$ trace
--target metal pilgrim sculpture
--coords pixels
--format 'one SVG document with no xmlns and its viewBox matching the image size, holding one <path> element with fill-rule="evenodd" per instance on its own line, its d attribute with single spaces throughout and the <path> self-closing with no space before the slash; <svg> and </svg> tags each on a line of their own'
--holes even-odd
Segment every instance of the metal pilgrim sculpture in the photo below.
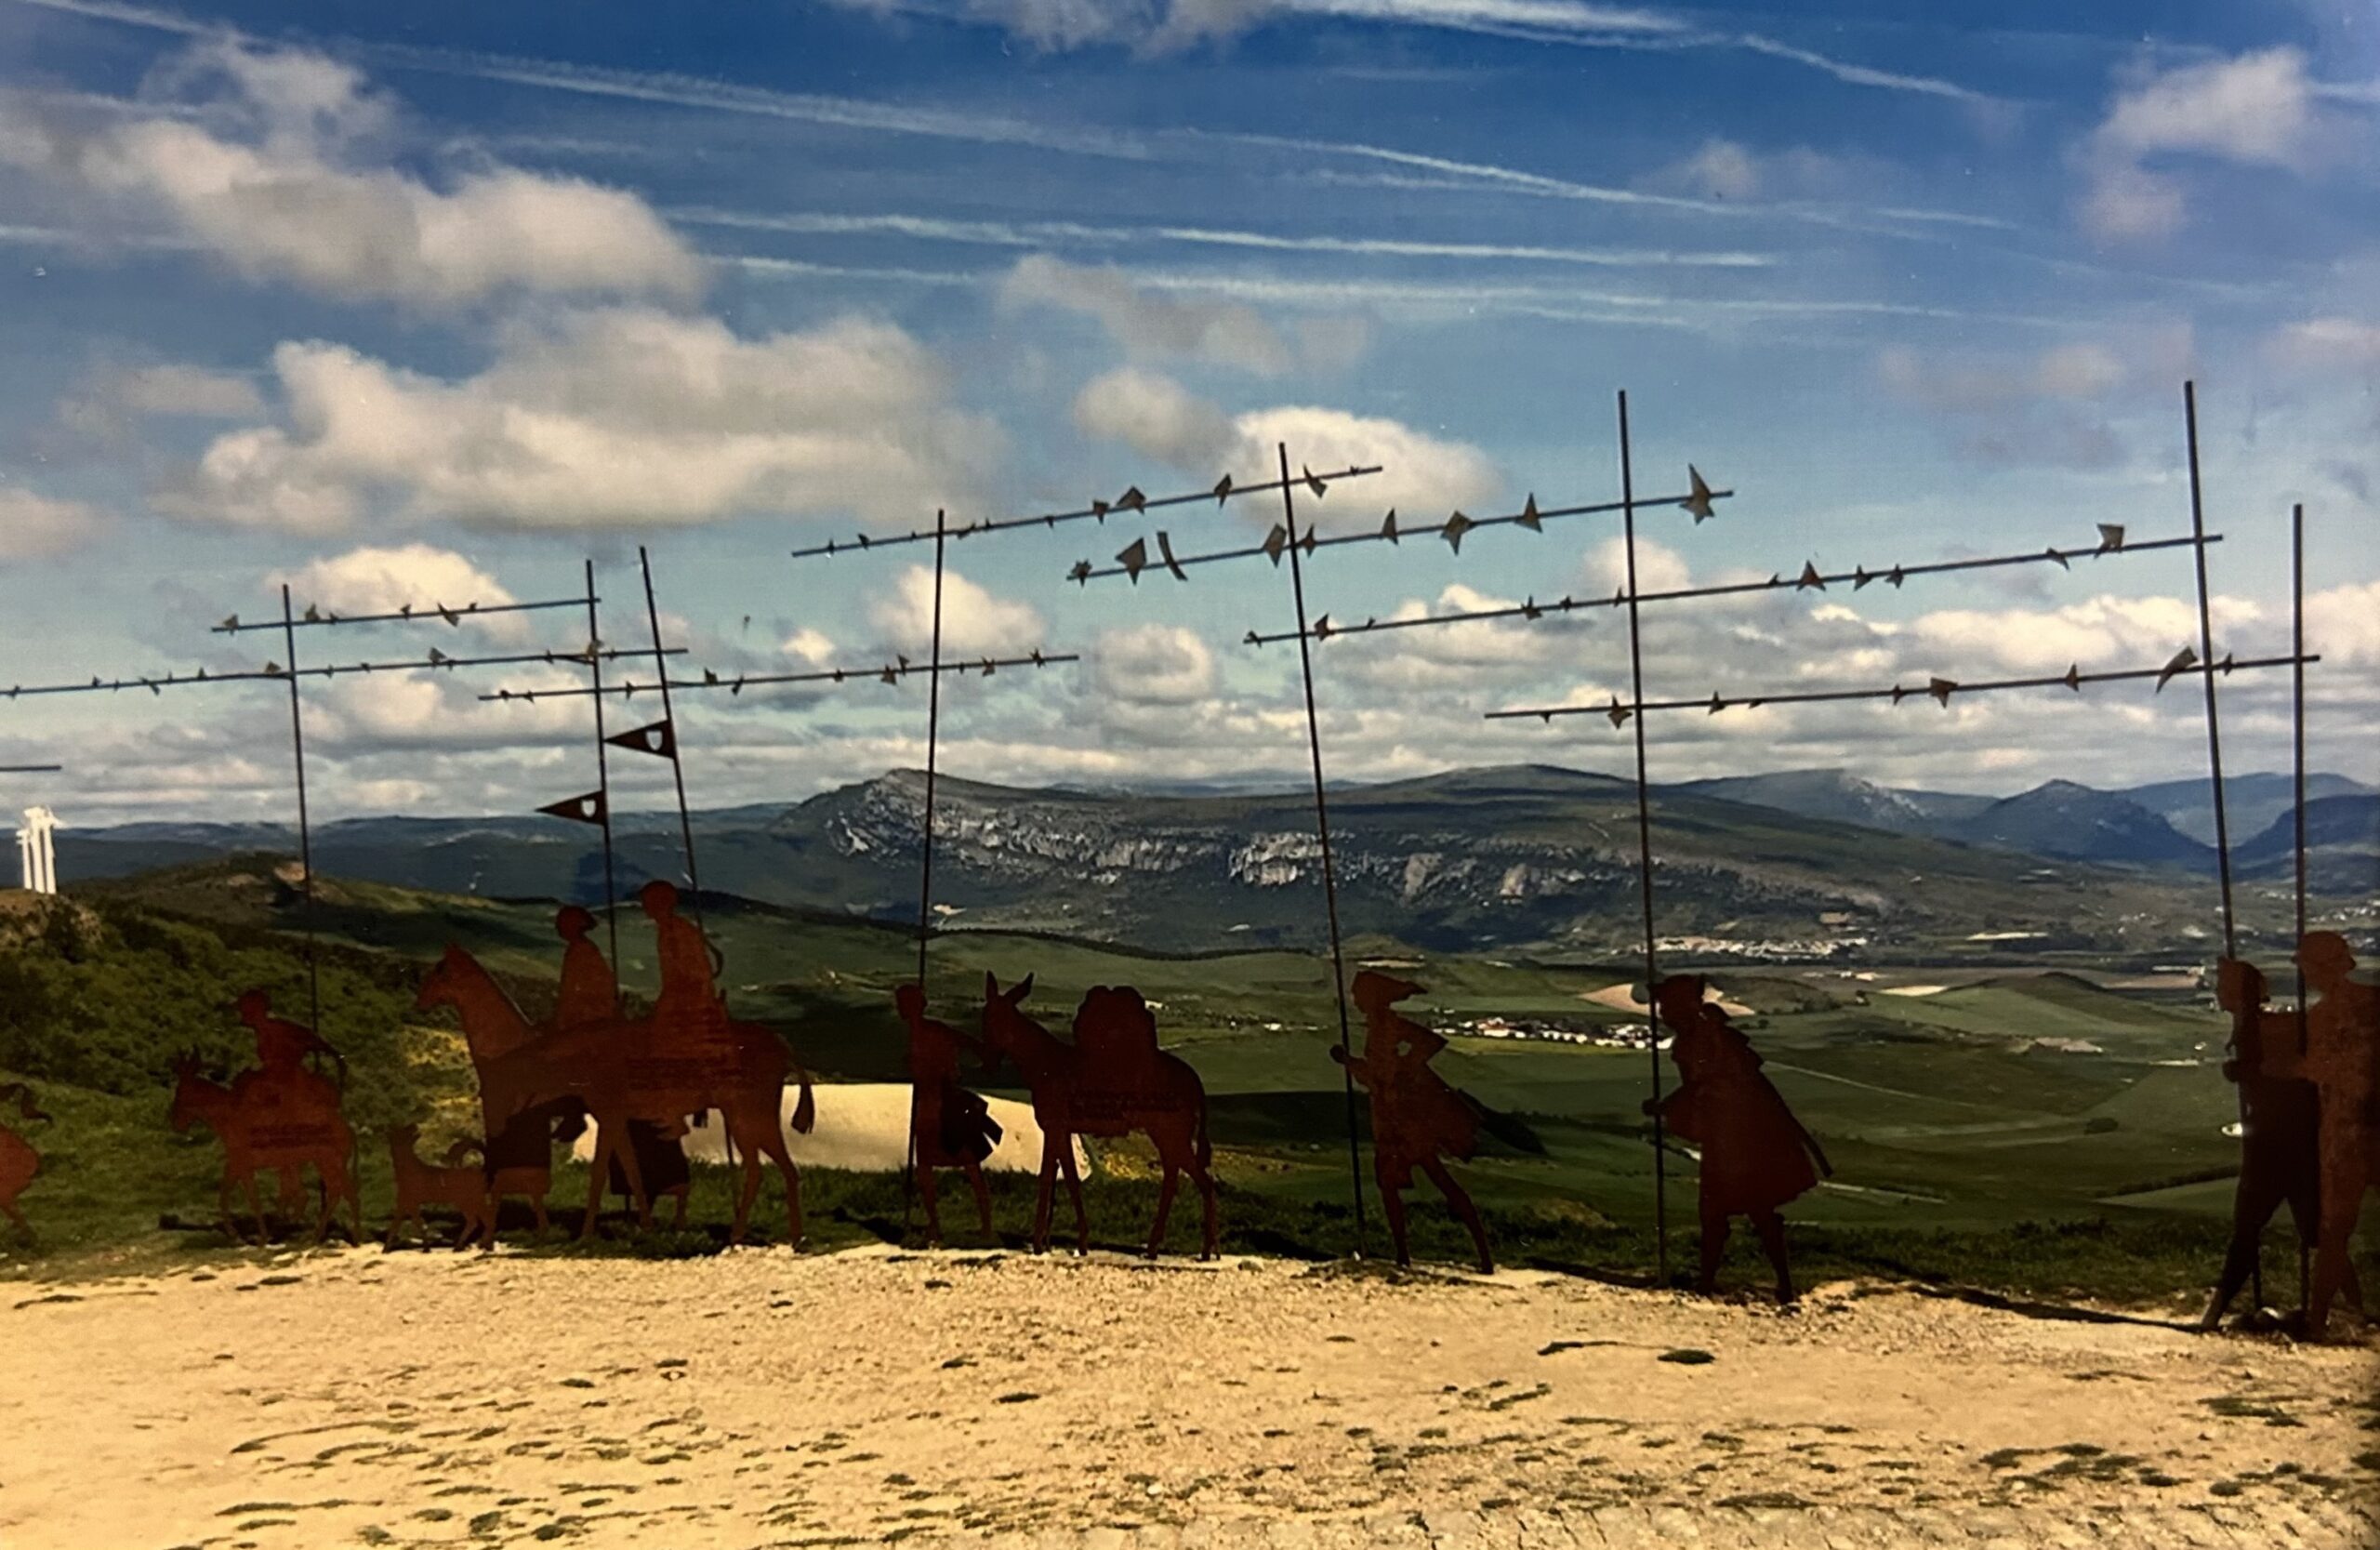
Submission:
<svg viewBox="0 0 2380 1550">
<path fill-rule="evenodd" d="M 990 1195 L 982 1169 L 1004 1133 L 983 1098 L 961 1084 L 960 1053 L 972 1053 L 986 1070 L 992 1065 L 989 1052 L 980 1040 L 927 1015 L 923 990 L 914 984 L 904 984 L 895 990 L 896 1008 L 909 1032 L 908 1061 L 912 1091 L 909 1119 L 912 1146 L 910 1168 L 926 1213 L 929 1242 L 938 1245 L 942 1239 L 934 1172 L 954 1168 L 965 1176 L 977 1205 L 981 1230 L 988 1239 L 994 1232 Z"/>
<path fill-rule="evenodd" d="M 13 1105 L 13 1113 L 0 1106 L 0 1215 L 5 1215 L 26 1239 L 33 1238 L 33 1230 L 17 1201 L 40 1171 L 40 1154 L 20 1128 L 50 1121 L 50 1117 L 37 1106 L 33 1090 L 23 1082 L 0 1085 L 0 1106 Z"/>
<path fill-rule="evenodd" d="M 1469 1159 L 1475 1149 L 1480 1113 L 1472 1100 L 1448 1085 L 1428 1067 L 1430 1060 L 1447 1046 L 1443 1038 L 1395 1011 L 1395 1003 L 1420 992 L 1422 987 L 1367 969 L 1355 976 L 1350 991 L 1367 1024 L 1364 1055 L 1352 1058 L 1342 1046 L 1332 1046 L 1331 1058 L 1345 1066 L 1369 1097 L 1375 1179 L 1381 1194 L 1397 1265 L 1410 1266 L 1404 1192 L 1411 1187 L 1417 1168 L 1435 1186 L 1475 1241 L 1479 1271 L 1492 1273 L 1493 1262 L 1485 1227 L 1475 1205 L 1445 1166 L 1446 1158 Z"/>
<path fill-rule="evenodd" d="M 1061 1040 L 1021 1010 L 1034 985 L 1031 974 L 1004 992 L 989 973 L 984 982 L 983 1043 L 993 1057 L 1013 1061 L 1027 1086 L 1044 1146 L 1031 1241 L 1036 1251 L 1046 1250 L 1051 1233 L 1055 1177 L 1063 1172 L 1076 1210 L 1078 1250 L 1089 1252 L 1090 1225 L 1072 1147 L 1076 1136 L 1113 1138 L 1145 1133 L 1157 1150 L 1162 1182 L 1146 1253 L 1154 1257 L 1162 1247 L 1171 1207 L 1184 1174 L 1198 1189 L 1203 1208 L 1201 1259 L 1213 1258 L 1218 1251 L 1218 1205 L 1204 1088 L 1193 1066 L 1157 1047 L 1154 1018 L 1139 992 L 1129 987 L 1094 987 L 1085 996 L 1073 1025 L 1074 1041 Z"/>
<path fill-rule="evenodd" d="M 788 1083 L 800 1086 L 792 1128 L 805 1133 L 815 1122 L 810 1076 L 794 1066 L 781 1039 L 765 1027 L 731 1020 L 715 988 L 710 950 L 699 928 L 679 915 L 675 887 L 656 881 L 644 891 L 645 907 L 656 924 L 663 994 L 648 1017 L 590 1016 L 588 957 L 594 950 L 582 934 L 569 946 L 579 952 L 581 984 L 572 1003 L 573 1023 L 540 1029 L 530 1024 L 509 994 L 464 949 L 453 944 L 419 987 L 417 1003 L 454 1007 L 470 1045 L 491 1133 L 502 1135 L 519 1119 L 567 1105 L 582 1107 L 598 1130 L 582 1239 L 594 1234 L 608 1166 L 617 1159 L 627 1175 L 641 1226 L 650 1226 L 652 1197 L 628 1133 L 640 1121 L 674 1145 L 694 1116 L 718 1109 L 742 1165 L 730 1240 L 743 1241 L 765 1159 L 774 1164 L 784 1183 L 790 1242 L 802 1239 L 799 1176 L 785 1138 L 780 1097 Z"/>
<path fill-rule="evenodd" d="M 258 1066 L 240 1074 L 228 1087 L 202 1076 L 194 1054 L 175 1063 L 176 1085 L 168 1119 L 178 1133 L 202 1123 L 214 1133 L 225 1151 L 225 1169 L 218 1197 L 225 1227 L 235 1239 L 242 1236 L 231 1206 L 234 1188 L 245 1190 L 260 1244 L 270 1240 L 270 1226 L 260 1203 L 256 1175 L 268 1171 L 278 1175 L 280 1205 L 293 1214 L 303 1199 L 303 1171 L 311 1167 L 321 1185 L 316 1240 L 325 1238 L 340 1203 L 350 1207 L 353 1238 L 362 1239 L 361 1203 L 356 1176 L 354 1137 L 343 1115 L 344 1063 L 314 1030 L 272 1015 L 269 994 L 258 988 L 241 996 L 235 1009 L 254 1035 Z M 329 1056 L 340 1073 L 337 1082 L 308 1067 L 306 1060 L 316 1053 Z"/>
<path fill-rule="evenodd" d="M 1780 1208 L 1808 1191 L 1833 1171 L 1818 1143 L 1796 1118 L 1761 1069 L 1762 1059 L 1720 1007 L 1711 1004 L 1704 976 L 1680 974 L 1662 980 L 1653 998 L 1659 1019 L 1673 1030 L 1671 1052 L 1681 1084 L 1662 1100 L 1646 1100 L 1646 1113 L 1659 1113 L 1671 1133 L 1701 1147 L 1699 1169 L 1700 1252 L 1698 1291 L 1714 1292 L 1732 1217 L 1748 1217 L 1775 1272 L 1779 1304 L 1795 1301 Z"/>
</svg>

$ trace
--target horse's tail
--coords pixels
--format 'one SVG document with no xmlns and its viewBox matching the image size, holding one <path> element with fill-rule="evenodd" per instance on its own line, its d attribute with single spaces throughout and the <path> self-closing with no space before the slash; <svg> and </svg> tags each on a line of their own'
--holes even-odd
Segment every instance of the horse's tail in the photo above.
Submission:
<svg viewBox="0 0 2380 1550">
<path fill-rule="evenodd" d="M 791 1123 L 794 1133 L 806 1134 L 813 1131 L 815 1121 L 815 1104 L 812 1080 L 806 1069 L 797 1066 L 795 1074 L 800 1092 Z"/>
</svg>

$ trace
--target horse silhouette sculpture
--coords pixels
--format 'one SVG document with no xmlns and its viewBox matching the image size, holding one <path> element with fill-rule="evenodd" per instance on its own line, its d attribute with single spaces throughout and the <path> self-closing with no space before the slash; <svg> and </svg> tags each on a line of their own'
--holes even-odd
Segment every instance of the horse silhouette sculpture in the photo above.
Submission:
<svg viewBox="0 0 2380 1550">
<path fill-rule="evenodd" d="M 2303 1077 L 2278 1074 L 2299 1065 L 2299 1013 L 2267 1009 L 2268 986 L 2263 973 L 2244 960 L 2223 959 L 2217 963 L 2217 1000 L 2232 1018 L 2231 1053 L 2223 1073 L 2240 1087 L 2242 1111 L 2241 1169 L 2236 1187 L 2232 1239 L 2222 1269 L 2201 1325 L 2213 1330 L 2254 1268 L 2262 1235 L 2276 1212 L 2286 1203 L 2304 1252 L 2317 1248 L 2320 1228 L 2321 1163 L 2319 1090 Z M 2361 1309 L 2361 1292 L 2350 1262 L 2342 1285 L 2349 1301 Z"/>
<path fill-rule="evenodd" d="M 18 1199 L 39 1172 L 40 1154 L 18 1130 L 7 1123 L 0 1123 L 0 1214 L 5 1214 L 26 1239 L 33 1238 L 32 1228 L 18 1205 Z M 17 1111 L 15 1118 L 21 1125 L 46 1121 L 51 1118 L 37 1107 L 31 1088 L 23 1083 L 0 1084 L 0 1103 L 15 1102 Z"/>
<path fill-rule="evenodd" d="M 175 1063 L 176 1084 L 169 1117 L 176 1133 L 185 1133 L 194 1124 L 205 1124 L 224 1147 L 226 1164 L 218 1197 L 226 1232 L 244 1241 L 231 1203 L 234 1187 L 244 1187 L 260 1244 L 270 1241 L 270 1230 L 258 1190 L 257 1174 L 269 1171 L 278 1173 L 282 1204 L 292 1208 L 300 1198 L 303 1170 L 311 1166 L 321 1181 L 321 1203 L 315 1237 L 324 1241 L 340 1202 L 350 1207 L 354 1240 L 362 1241 L 361 1205 L 355 1179 L 353 1134 L 337 1107 L 296 1100 L 252 1070 L 227 1087 L 200 1075 L 196 1055 L 184 1055 Z"/>
<path fill-rule="evenodd" d="M 1470 1100 L 1429 1069 L 1428 1062 L 1446 1046 L 1442 1037 L 1394 1011 L 1395 1003 L 1421 991 L 1420 986 L 1369 970 L 1357 974 L 1350 990 L 1366 1018 L 1364 1055 L 1351 1059 L 1344 1048 L 1333 1046 L 1330 1053 L 1367 1091 L 1370 1107 L 1376 1182 L 1381 1192 L 1398 1265 L 1410 1266 L 1404 1191 L 1411 1187 L 1417 1168 L 1435 1185 L 1474 1241 L 1481 1273 L 1494 1269 L 1485 1228 L 1474 1204 L 1448 1170 L 1442 1158 L 1469 1159 L 1475 1150 L 1480 1112 Z"/>
<path fill-rule="evenodd" d="M 486 1251 L 496 1247 L 495 1209 L 487 1172 L 482 1165 L 460 1166 L 462 1158 L 483 1150 L 477 1142 L 460 1142 L 449 1150 L 444 1167 L 426 1162 L 417 1154 L 419 1125 L 409 1123 L 390 1127 L 387 1133 L 394 1186 L 395 1202 L 386 1247 L 394 1249 L 408 1221 L 421 1231 L 427 1244 L 429 1231 L 424 1208 L 434 1204 L 456 1211 L 462 1221 L 454 1248 L 463 1250 L 477 1237 Z"/>
<path fill-rule="evenodd" d="M 1036 1252 L 1046 1250 L 1051 1233 L 1055 1177 L 1063 1171 L 1076 1207 L 1078 1249 L 1087 1252 L 1091 1230 L 1072 1150 L 1075 1136 L 1118 1137 L 1137 1131 L 1148 1134 L 1157 1152 L 1163 1178 L 1146 1253 L 1155 1257 L 1163 1244 L 1170 1209 L 1184 1173 L 1197 1185 L 1203 1201 L 1202 1259 L 1215 1257 L 1218 1239 L 1218 1205 L 1204 1088 L 1189 1064 L 1157 1049 L 1154 1022 L 1140 993 L 1129 987 L 1095 987 L 1087 994 L 1074 1023 L 1075 1042 L 1060 1040 L 1021 1010 L 1034 985 L 1031 975 L 1004 992 L 990 974 L 985 974 L 982 1029 L 985 1046 L 993 1057 L 1012 1060 L 1024 1078 L 1044 1141 L 1032 1241 Z"/>
<path fill-rule="evenodd" d="M 793 1129 L 806 1133 L 815 1122 L 814 1099 L 810 1077 L 794 1066 L 783 1041 L 766 1027 L 729 1020 L 719 1041 L 726 1055 L 684 1055 L 659 1042 L 650 1020 L 594 1021 L 552 1033 L 536 1028 L 508 994 L 465 949 L 451 945 L 416 993 L 417 1005 L 447 1004 L 456 1009 L 474 1054 L 489 1128 L 499 1133 L 518 1117 L 567 1100 L 583 1106 L 599 1129 L 581 1239 L 593 1236 L 608 1168 L 616 1159 L 628 1177 L 641 1227 L 651 1226 L 651 1202 L 627 1133 L 630 1121 L 650 1121 L 670 1139 L 683 1133 L 690 1116 L 718 1108 L 742 1166 L 731 1241 L 742 1242 L 760 1183 L 761 1159 L 774 1160 L 784 1181 L 791 1241 L 802 1239 L 799 1174 L 786 1143 L 779 1101 L 788 1081 L 800 1082 Z"/>
<path fill-rule="evenodd" d="M 1761 1058 L 1718 1007 L 1708 1004 L 1705 981 L 1699 975 L 1673 975 L 1660 982 L 1654 998 L 1660 1019 L 1674 1033 L 1671 1050 L 1682 1084 L 1657 1106 L 1671 1132 L 1701 1146 L 1699 1203 L 1701 1235 L 1699 1291 L 1713 1292 L 1732 1215 L 1749 1216 L 1775 1272 L 1779 1303 L 1795 1301 L 1779 1208 L 1816 1186 L 1819 1172 L 1832 1172 L 1822 1150 L 1760 1069 Z"/>
<path fill-rule="evenodd" d="M 2349 978 L 2356 964 L 2345 938 L 2330 931 L 2307 933 L 2298 944 L 2297 959 L 2307 987 L 2302 1052 L 2297 1042 L 2295 1016 L 2281 1019 L 2289 1030 L 2285 1036 L 2258 1018 L 2260 1065 L 2263 1075 L 2311 1082 L 2317 1096 L 2319 1170 L 2317 1253 L 2303 1332 L 2311 1340 L 2324 1334 L 2331 1305 L 2354 1281 L 2349 1246 L 2365 1195 L 2380 1174 L 2380 990 Z"/>
</svg>

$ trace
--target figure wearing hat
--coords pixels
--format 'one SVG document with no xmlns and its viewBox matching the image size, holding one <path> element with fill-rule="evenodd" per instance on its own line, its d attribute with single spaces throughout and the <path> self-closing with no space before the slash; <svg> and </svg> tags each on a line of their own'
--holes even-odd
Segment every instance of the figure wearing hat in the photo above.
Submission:
<svg viewBox="0 0 2380 1550">
<path fill-rule="evenodd" d="M 344 1059 L 311 1028 L 271 1014 L 270 994 L 261 988 L 244 992 L 235 1004 L 237 1014 L 253 1034 L 259 1068 L 240 1075 L 233 1086 L 242 1102 L 271 1105 L 282 1108 L 291 1119 L 337 1117 L 340 1109 L 340 1086 L 305 1066 L 306 1057 L 318 1053 L 329 1056 L 344 1077 Z"/>
<path fill-rule="evenodd" d="M 616 977 L 590 935 L 597 922 L 590 911 L 572 904 L 557 913 L 556 929 L 565 945 L 553 1023 L 556 1032 L 612 1026 L 615 1037 L 626 1036 L 621 1028 Z M 648 1200 L 674 1196 L 676 1222 L 685 1222 L 692 1173 L 681 1144 L 662 1126 L 649 1120 L 630 1119 L 626 1126 Z M 624 1165 L 616 1157 L 611 1162 L 607 1186 L 611 1194 L 632 1197 Z M 575 1123 L 566 1122 L 567 1139 L 575 1139 L 583 1123 L 583 1113 Z"/>
<path fill-rule="evenodd" d="M 1002 1127 L 990 1118 L 985 1101 L 961 1084 L 960 1053 L 973 1053 L 981 1064 L 988 1064 L 983 1044 L 948 1024 L 926 1016 L 926 1000 L 919 985 L 903 983 L 895 991 L 896 1007 L 909 1031 L 909 1064 L 912 1081 L 911 1136 L 913 1165 L 924 1205 L 931 1242 L 942 1241 L 933 1173 L 937 1169 L 957 1168 L 965 1175 L 977 1203 L 982 1230 L 987 1238 L 993 1231 L 990 1193 L 981 1168 L 1002 1134 Z"/>
<path fill-rule="evenodd" d="M 640 890 L 639 902 L 654 923 L 661 987 L 651 1016 L 656 1052 L 699 1061 L 708 1070 L 733 1065 L 734 1055 L 727 1016 L 716 982 L 724 963 L 698 926 L 679 912 L 679 892 L 669 881 L 655 879 Z"/>
<path fill-rule="evenodd" d="M 2284 1040 L 2281 1058 L 2267 1063 L 2274 1075 L 2309 1080 L 2318 1093 L 2320 1227 L 2306 1324 L 2308 1339 L 2323 1334 L 2331 1304 L 2348 1284 L 2350 1242 L 2367 1188 L 2380 1176 L 2380 990 L 2349 978 L 2357 964 L 2342 934 L 2321 930 L 2305 934 L 2296 956 L 2306 982 L 2305 1052 L 2299 1057 Z"/>
<path fill-rule="evenodd" d="M 1417 1168 L 1435 1184 L 1474 1239 L 1481 1273 L 1492 1272 L 1493 1263 L 1483 1224 L 1474 1202 L 1447 1168 L 1444 1158 L 1468 1159 L 1475 1153 L 1479 1113 L 1471 1101 L 1430 1069 L 1429 1062 L 1447 1046 L 1443 1037 L 1394 1011 L 1395 1003 L 1419 992 L 1422 987 L 1369 970 L 1358 973 L 1350 989 L 1366 1020 L 1365 1053 L 1352 1060 L 1342 1047 L 1333 1046 L 1331 1058 L 1346 1066 L 1369 1097 L 1376 1176 L 1398 1265 L 1410 1266 L 1404 1194 Z"/>
</svg>

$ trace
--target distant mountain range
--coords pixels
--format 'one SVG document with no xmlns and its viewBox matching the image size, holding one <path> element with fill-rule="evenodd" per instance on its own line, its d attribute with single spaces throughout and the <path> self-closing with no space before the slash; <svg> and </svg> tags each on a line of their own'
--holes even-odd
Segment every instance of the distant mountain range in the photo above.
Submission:
<svg viewBox="0 0 2380 1550">
<path fill-rule="evenodd" d="M 1657 885 L 1662 931 L 1799 956 L 1858 937 L 1871 945 L 2013 940 L 2108 952 L 2154 952 L 2157 935 L 2201 930 L 2210 912 L 2212 852 L 2135 795 L 2058 781 L 2005 800 L 1886 788 L 1835 770 L 1693 782 L 1656 793 Z M 936 907 L 949 925 L 1002 925 L 1165 947 L 1311 944 L 1319 937 L 1321 858 L 1308 792 L 1133 792 L 1011 788 L 944 777 L 937 787 Z M 1348 930 L 1433 947 L 1525 947 L 1597 952 L 1631 942 L 1636 907 L 1634 788 L 1624 780 L 1547 766 L 1515 766 L 1333 788 L 1331 816 L 1342 918 Z M 923 812 L 922 775 L 902 770 L 788 805 L 760 804 L 695 814 L 697 852 L 705 890 L 876 919 L 914 919 Z M 536 816 L 476 819 L 370 818 L 325 824 L 312 837 L 320 872 L 443 892 L 509 897 L 601 897 L 601 855 L 585 827 Z M 280 825 L 139 824 L 60 833 L 60 875 L 94 879 L 240 853 L 295 851 L 295 835 Z M 2371 894 L 2380 878 L 2380 793 L 2330 777 L 2307 814 L 2318 892 Z M 623 814 L 615 818 L 619 890 L 682 869 L 675 814 Z M 2287 877 L 2292 864 L 2288 813 L 2234 845 L 2242 875 Z M 2172 802 L 2179 788 L 2146 788 Z"/>
</svg>

